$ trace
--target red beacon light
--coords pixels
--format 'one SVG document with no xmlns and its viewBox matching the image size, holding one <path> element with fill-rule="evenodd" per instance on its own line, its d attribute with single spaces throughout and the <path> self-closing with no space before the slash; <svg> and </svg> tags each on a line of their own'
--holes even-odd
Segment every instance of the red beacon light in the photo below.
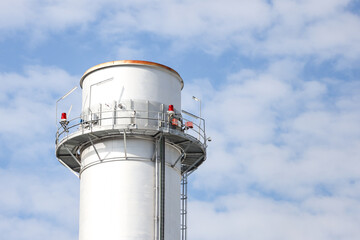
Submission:
<svg viewBox="0 0 360 240">
<path fill-rule="evenodd" d="M 170 105 L 169 104 L 167 113 L 170 115 L 174 115 L 175 114 L 174 110 L 174 106 L 172 105 Z"/>
<path fill-rule="evenodd" d="M 62 113 L 61 116 L 61 122 L 63 122 L 67 121 L 67 114 L 66 113 Z"/>
</svg>

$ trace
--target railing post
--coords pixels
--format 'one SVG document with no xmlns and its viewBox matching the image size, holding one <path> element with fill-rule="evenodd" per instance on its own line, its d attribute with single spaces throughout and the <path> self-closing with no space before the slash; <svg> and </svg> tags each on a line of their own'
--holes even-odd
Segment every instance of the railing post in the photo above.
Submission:
<svg viewBox="0 0 360 240">
<path fill-rule="evenodd" d="M 116 114 L 117 104 L 116 106 L 117 102 L 115 100 L 114 102 L 113 117 L 113 126 L 117 125 L 116 124 Z"/>
</svg>

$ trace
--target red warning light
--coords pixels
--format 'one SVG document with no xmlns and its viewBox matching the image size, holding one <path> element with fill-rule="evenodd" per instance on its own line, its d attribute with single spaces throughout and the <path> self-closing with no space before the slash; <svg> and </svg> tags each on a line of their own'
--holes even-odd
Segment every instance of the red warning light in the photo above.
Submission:
<svg viewBox="0 0 360 240">
<path fill-rule="evenodd" d="M 169 111 L 173 112 L 174 110 L 174 109 L 173 105 L 169 105 L 168 110 Z"/>
<path fill-rule="evenodd" d="M 63 121 L 67 119 L 66 113 L 62 113 L 61 116 L 61 120 Z"/>
</svg>

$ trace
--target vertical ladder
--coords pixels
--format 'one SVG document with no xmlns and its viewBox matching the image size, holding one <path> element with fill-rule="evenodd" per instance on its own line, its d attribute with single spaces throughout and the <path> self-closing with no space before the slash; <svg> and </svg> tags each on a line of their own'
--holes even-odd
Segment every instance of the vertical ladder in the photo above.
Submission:
<svg viewBox="0 0 360 240">
<path fill-rule="evenodd" d="M 186 240 L 187 238 L 187 179 L 188 175 L 186 172 L 182 175 L 181 184 L 181 211 L 180 209 L 181 217 L 181 240 Z"/>
</svg>

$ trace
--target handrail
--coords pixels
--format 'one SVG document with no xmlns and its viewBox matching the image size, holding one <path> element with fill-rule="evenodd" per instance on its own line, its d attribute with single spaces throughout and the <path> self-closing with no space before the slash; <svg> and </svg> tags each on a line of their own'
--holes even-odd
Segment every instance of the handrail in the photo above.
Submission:
<svg viewBox="0 0 360 240">
<path fill-rule="evenodd" d="M 170 129 L 170 119 L 168 114 L 163 112 L 155 111 L 120 110 L 108 110 L 95 112 L 93 111 L 88 114 L 82 114 L 78 117 L 68 120 L 64 126 L 59 126 L 56 135 L 56 144 L 58 144 L 61 140 L 78 131 L 83 131 L 86 129 L 92 129 L 97 127 L 123 125 L 123 124 L 139 126 L 139 130 L 147 127 L 139 122 L 141 120 L 153 121 L 153 127 L 148 125 L 147 128 L 162 129 Z M 174 129 L 190 135 L 196 138 L 206 146 L 205 120 L 201 118 L 200 124 L 204 126 L 199 126 L 195 121 L 185 118 L 180 114 L 176 114 L 175 118 L 179 120 L 181 124 L 181 126 Z M 189 121 L 193 123 L 194 128 L 186 128 L 184 123 Z M 121 124 L 121 120 L 125 120 L 127 119 L 130 121 L 124 121 Z M 109 122 L 108 120 L 114 120 Z"/>
</svg>

